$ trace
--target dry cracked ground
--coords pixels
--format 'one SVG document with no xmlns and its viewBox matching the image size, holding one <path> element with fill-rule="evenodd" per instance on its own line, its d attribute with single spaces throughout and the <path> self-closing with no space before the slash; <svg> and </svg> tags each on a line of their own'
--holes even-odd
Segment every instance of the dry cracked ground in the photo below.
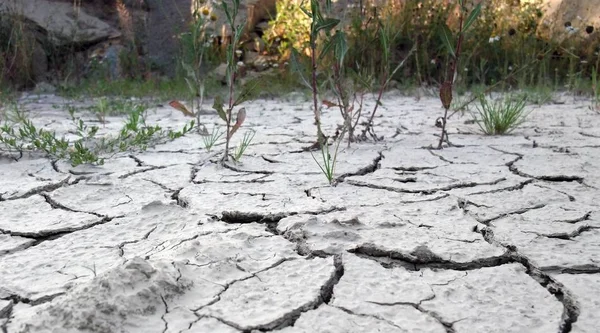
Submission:
<svg viewBox="0 0 600 333">
<path fill-rule="evenodd" d="M 258 132 L 242 163 L 219 166 L 216 155 L 204 152 L 200 137 L 193 134 L 139 153 L 115 156 L 102 166 L 77 166 L 29 155 L 16 162 L 6 158 L 0 159 L 0 326 L 2 332 L 134 332 L 155 333 L 230 332 L 438 332 L 442 333 L 491 332 L 598 333 L 600 298 L 600 115 L 589 110 L 585 101 L 531 108 L 530 120 L 510 136 L 481 136 L 466 116 L 450 119 L 450 139 L 458 146 L 441 150 L 425 149 L 436 142 L 435 118 L 442 113 L 435 97 L 420 100 L 388 94 L 375 126 L 383 142 L 354 144 L 340 152 L 336 187 L 329 187 L 310 154 L 302 151 L 315 137 L 309 102 L 296 98 L 248 102 L 248 127 Z M 36 124 L 68 133 L 69 115 L 51 105 L 66 103 L 55 96 L 28 98 L 27 107 Z M 150 113 L 148 122 L 169 126 L 184 124 L 184 116 L 163 106 Z M 325 111 L 324 120 L 331 134 L 339 118 L 338 111 Z M 121 119 L 114 117 L 100 130 L 107 133 L 120 127 Z M 217 124 L 217 116 L 206 115 L 203 121 Z"/>
</svg>

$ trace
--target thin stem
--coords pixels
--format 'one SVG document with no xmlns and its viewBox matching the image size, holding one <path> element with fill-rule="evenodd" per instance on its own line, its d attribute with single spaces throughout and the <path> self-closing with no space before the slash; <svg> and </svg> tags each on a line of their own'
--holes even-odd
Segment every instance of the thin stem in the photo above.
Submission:
<svg viewBox="0 0 600 333">
<path fill-rule="evenodd" d="M 312 79 L 311 83 L 313 96 L 313 103 L 314 111 L 315 123 L 317 127 L 317 143 L 319 147 L 323 145 L 323 139 L 324 135 L 323 135 L 321 127 L 320 114 L 318 107 L 318 103 L 317 80 L 317 72 L 316 49 L 316 41 L 312 40 L 311 43 L 311 55 L 312 75 Z"/>
<path fill-rule="evenodd" d="M 366 139 L 366 134 L 368 130 L 369 132 L 373 125 L 373 120 L 379 105 L 382 98 L 383 93 L 386 87 L 388 82 L 387 77 L 387 73 L 385 73 L 383 79 L 384 84 L 382 84 L 379 90 L 375 105 L 373 110 L 370 116 L 366 126 L 363 130 L 361 134 L 362 139 Z M 376 140 L 375 136 L 374 139 Z"/>
</svg>

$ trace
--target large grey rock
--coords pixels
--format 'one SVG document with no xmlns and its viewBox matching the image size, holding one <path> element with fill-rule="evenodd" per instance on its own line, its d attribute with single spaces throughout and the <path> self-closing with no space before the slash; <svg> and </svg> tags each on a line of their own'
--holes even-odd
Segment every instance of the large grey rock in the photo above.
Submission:
<svg viewBox="0 0 600 333">
<path fill-rule="evenodd" d="M 4 11 L 16 15 L 21 15 L 28 20 L 33 22 L 46 32 L 48 39 L 58 46 L 74 43 L 81 44 L 86 44 L 95 43 L 113 37 L 117 37 L 121 34 L 105 22 L 95 17 L 89 15 L 83 10 L 74 6 L 73 3 L 67 3 L 55 2 L 44 0 L 31 0 L 25 1 L 5 0 L 0 3 L 0 11 Z"/>
</svg>

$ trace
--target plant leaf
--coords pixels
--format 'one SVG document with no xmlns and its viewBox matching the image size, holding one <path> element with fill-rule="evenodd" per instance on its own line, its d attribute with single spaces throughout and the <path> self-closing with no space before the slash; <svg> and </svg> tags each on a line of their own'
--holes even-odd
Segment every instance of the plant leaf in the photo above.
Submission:
<svg viewBox="0 0 600 333">
<path fill-rule="evenodd" d="M 290 63 L 290 68 L 292 73 L 298 73 L 302 82 L 307 88 L 311 89 L 311 86 L 305 76 L 304 73 L 302 66 L 300 62 L 299 57 L 300 56 L 298 52 L 295 48 L 291 48 Z"/>
<path fill-rule="evenodd" d="M 213 108 L 217 113 L 222 120 L 226 122 L 227 122 L 227 116 L 225 111 L 223 107 L 223 102 L 222 98 L 218 95 L 214 98 Z"/>
<path fill-rule="evenodd" d="M 184 105 L 178 101 L 172 100 L 174 101 L 169 102 L 169 105 L 177 110 L 181 112 L 186 116 L 190 117 L 194 117 L 195 116 L 194 113 L 189 111 L 185 105 Z"/>
<path fill-rule="evenodd" d="M 229 138 L 231 138 L 234 134 L 241 126 L 245 120 L 246 116 L 246 112 L 245 108 L 241 108 L 238 112 L 236 119 L 236 123 L 234 125 L 231 129 L 229 134 Z"/>
<path fill-rule="evenodd" d="M 481 11 L 481 3 L 479 3 L 470 13 L 463 27 L 463 31 L 467 31 L 471 25 L 475 22 Z"/>
<path fill-rule="evenodd" d="M 340 23 L 339 19 L 330 18 L 326 18 L 316 24 L 315 29 L 315 33 L 317 33 L 322 30 L 324 30 L 327 32 L 331 31 L 332 29 Z"/>
<path fill-rule="evenodd" d="M 440 32 L 443 44 L 445 45 L 448 50 L 448 51 L 454 58 L 456 57 L 454 49 L 454 39 L 453 34 L 449 27 L 448 27 L 446 23 L 443 23 L 441 27 L 441 32 Z"/>
<path fill-rule="evenodd" d="M 344 60 L 348 50 L 348 45 L 347 45 L 345 33 L 341 31 L 336 31 L 336 32 L 333 38 L 335 46 L 334 53 L 334 55 L 340 66 L 341 67 L 343 66 Z"/>
<path fill-rule="evenodd" d="M 333 49 L 334 45 L 335 44 L 333 39 L 329 38 L 331 39 L 326 40 L 325 44 L 319 56 L 320 61 L 321 60 Z"/>
<path fill-rule="evenodd" d="M 450 108 L 453 96 L 452 95 L 452 85 L 451 81 L 445 81 L 442 85 L 440 89 L 440 99 L 445 109 L 449 109 Z"/>
</svg>

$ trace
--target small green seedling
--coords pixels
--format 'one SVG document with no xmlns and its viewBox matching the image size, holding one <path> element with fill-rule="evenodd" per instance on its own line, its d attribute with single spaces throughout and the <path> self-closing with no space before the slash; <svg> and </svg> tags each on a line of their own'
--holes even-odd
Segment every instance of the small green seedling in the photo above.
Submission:
<svg viewBox="0 0 600 333">
<path fill-rule="evenodd" d="M 321 147 L 321 161 L 320 163 L 311 151 L 311 155 L 328 181 L 330 185 L 335 185 L 335 169 L 340 145 L 342 141 L 345 134 L 345 127 L 342 132 L 338 138 L 337 143 L 335 143 L 335 149 L 332 156 L 329 149 L 329 146 L 326 141 Z"/>
<path fill-rule="evenodd" d="M 253 139 L 255 135 L 255 131 L 249 131 L 245 133 L 242 139 L 242 141 L 238 146 L 234 153 L 233 158 L 236 162 L 239 162 Z"/>
<path fill-rule="evenodd" d="M 205 149 L 209 152 L 213 149 L 212 148 L 218 140 L 222 137 L 224 133 L 220 131 L 218 127 L 214 126 L 210 134 L 202 135 L 202 138 Z"/>
</svg>

